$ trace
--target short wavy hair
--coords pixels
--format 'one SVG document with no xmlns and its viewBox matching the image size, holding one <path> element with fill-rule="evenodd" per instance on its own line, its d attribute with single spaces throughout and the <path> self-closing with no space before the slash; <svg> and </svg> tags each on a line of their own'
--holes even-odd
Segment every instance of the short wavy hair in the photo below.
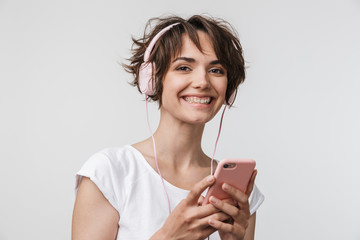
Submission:
<svg viewBox="0 0 360 240">
<path fill-rule="evenodd" d="M 245 79 L 245 65 L 242 48 L 236 30 L 225 20 L 199 15 L 195 15 L 187 19 L 176 16 L 172 16 L 160 18 L 152 18 L 147 23 L 143 37 L 136 39 L 133 36 L 132 55 L 128 60 L 130 64 L 122 64 L 126 71 L 134 75 L 134 79 L 131 84 L 138 87 L 138 89 L 141 93 L 139 86 L 139 72 L 141 64 L 144 62 L 144 54 L 146 49 L 155 35 L 163 29 L 171 24 L 178 23 L 162 35 L 153 48 L 148 61 L 155 63 L 156 69 L 153 77 L 155 89 L 154 94 L 148 96 L 148 100 L 159 101 L 159 108 L 161 105 L 161 99 L 163 87 L 162 80 L 169 68 L 171 59 L 180 54 L 182 47 L 182 35 L 187 34 L 191 40 L 197 47 L 202 52 L 197 31 L 203 31 L 210 37 L 214 51 L 220 62 L 227 71 L 227 76 L 228 80 L 225 98 L 228 104 L 230 96 Z"/>
</svg>

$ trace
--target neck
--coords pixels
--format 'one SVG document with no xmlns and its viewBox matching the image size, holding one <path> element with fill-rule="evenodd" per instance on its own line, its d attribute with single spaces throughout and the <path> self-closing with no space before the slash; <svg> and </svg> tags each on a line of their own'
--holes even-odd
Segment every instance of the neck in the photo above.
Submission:
<svg viewBox="0 0 360 240">
<path fill-rule="evenodd" d="M 182 169 L 196 165 L 201 166 L 209 164 L 209 160 L 202 150 L 201 145 L 201 141 L 205 124 L 192 124 L 180 122 L 170 117 L 166 116 L 166 114 L 162 114 L 159 126 L 154 135 L 156 141 L 157 153 L 159 157 L 159 162 L 173 168 Z"/>
</svg>

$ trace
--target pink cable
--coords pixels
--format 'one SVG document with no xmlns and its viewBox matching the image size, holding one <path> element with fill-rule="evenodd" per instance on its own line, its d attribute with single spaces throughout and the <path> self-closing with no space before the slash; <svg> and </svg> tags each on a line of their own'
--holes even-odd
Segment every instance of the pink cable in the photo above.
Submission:
<svg viewBox="0 0 360 240">
<path fill-rule="evenodd" d="M 154 154 L 157 170 L 161 179 L 162 184 L 167 198 L 168 204 L 169 216 L 171 212 L 170 200 L 165 186 L 164 180 L 162 176 L 161 172 L 159 168 L 157 157 L 156 148 L 155 140 L 153 134 L 150 124 L 148 114 L 149 116 L 148 111 L 147 96 L 145 93 L 145 101 L 146 109 L 147 121 L 150 133 L 152 138 Z"/>
<path fill-rule="evenodd" d="M 221 116 L 220 124 L 217 138 L 215 144 L 214 150 L 211 161 L 211 175 L 213 175 L 213 163 L 216 150 L 218 141 L 219 139 L 220 133 L 221 131 L 223 118 L 226 108 L 227 104 L 226 106 L 225 104 L 224 109 Z M 210 240 L 210 236 L 208 236 L 207 239 Z"/>
<path fill-rule="evenodd" d="M 223 118 L 226 108 L 227 104 L 226 106 L 225 104 L 224 109 L 221 116 L 220 124 L 217 138 L 215 144 L 214 150 L 211 161 L 211 175 L 213 175 L 213 163 L 216 150 L 220 134 L 221 131 Z"/>
</svg>

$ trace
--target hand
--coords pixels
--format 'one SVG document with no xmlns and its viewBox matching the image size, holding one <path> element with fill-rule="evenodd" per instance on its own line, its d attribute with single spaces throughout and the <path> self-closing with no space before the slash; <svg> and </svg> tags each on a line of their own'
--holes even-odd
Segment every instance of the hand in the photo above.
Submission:
<svg viewBox="0 0 360 240">
<path fill-rule="evenodd" d="M 209 225 L 218 230 L 220 235 L 221 239 L 226 240 L 240 240 L 244 239 L 245 233 L 247 228 L 249 224 L 250 215 L 249 204 L 248 199 L 253 189 L 256 176 L 258 170 L 254 170 L 245 193 L 240 190 L 233 187 L 228 184 L 223 184 L 222 188 L 225 192 L 229 194 L 236 203 L 237 206 L 230 204 L 224 200 L 220 200 L 212 196 L 210 198 L 210 203 L 215 207 L 223 212 L 227 214 L 231 217 L 231 221 L 222 221 L 217 219 L 211 218 L 209 220 Z"/>
<path fill-rule="evenodd" d="M 229 218 L 227 214 L 221 212 L 211 204 L 203 206 L 199 206 L 198 201 L 203 191 L 208 187 L 213 184 L 214 180 L 215 180 L 213 176 L 208 176 L 196 184 L 185 199 L 181 201 L 169 216 L 160 230 L 153 235 L 151 239 L 204 239 L 217 230 L 210 226 L 209 223 L 210 218 L 219 221 L 223 221 Z"/>
</svg>

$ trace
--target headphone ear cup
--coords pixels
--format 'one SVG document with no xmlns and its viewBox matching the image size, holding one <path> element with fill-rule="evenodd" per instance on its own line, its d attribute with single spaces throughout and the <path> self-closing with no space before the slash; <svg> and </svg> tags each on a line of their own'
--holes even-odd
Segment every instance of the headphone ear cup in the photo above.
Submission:
<svg viewBox="0 0 360 240">
<path fill-rule="evenodd" d="M 229 99 L 229 103 L 230 105 L 233 104 L 234 100 L 235 102 L 236 93 L 236 89 L 232 94 Z"/>
<path fill-rule="evenodd" d="M 233 92 L 229 99 L 229 104 L 227 104 L 226 100 L 224 101 L 224 105 L 229 105 L 230 107 L 231 103 L 232 105 L 235 99 L 237 90 L 236 92 L 236 90 L 234 91 Z"/>
<path fill-rule="evenodd" d="M 143 94 L 150 95 L 154 94 L 155 89 L 154 91 L 153 77 L 153 73 L 154 67 L 152 63 L 149 62 L 145 63 L 145 62 L 141 64 L 139 72 L 139 86 L 140 90 Z"/>
</svg>

